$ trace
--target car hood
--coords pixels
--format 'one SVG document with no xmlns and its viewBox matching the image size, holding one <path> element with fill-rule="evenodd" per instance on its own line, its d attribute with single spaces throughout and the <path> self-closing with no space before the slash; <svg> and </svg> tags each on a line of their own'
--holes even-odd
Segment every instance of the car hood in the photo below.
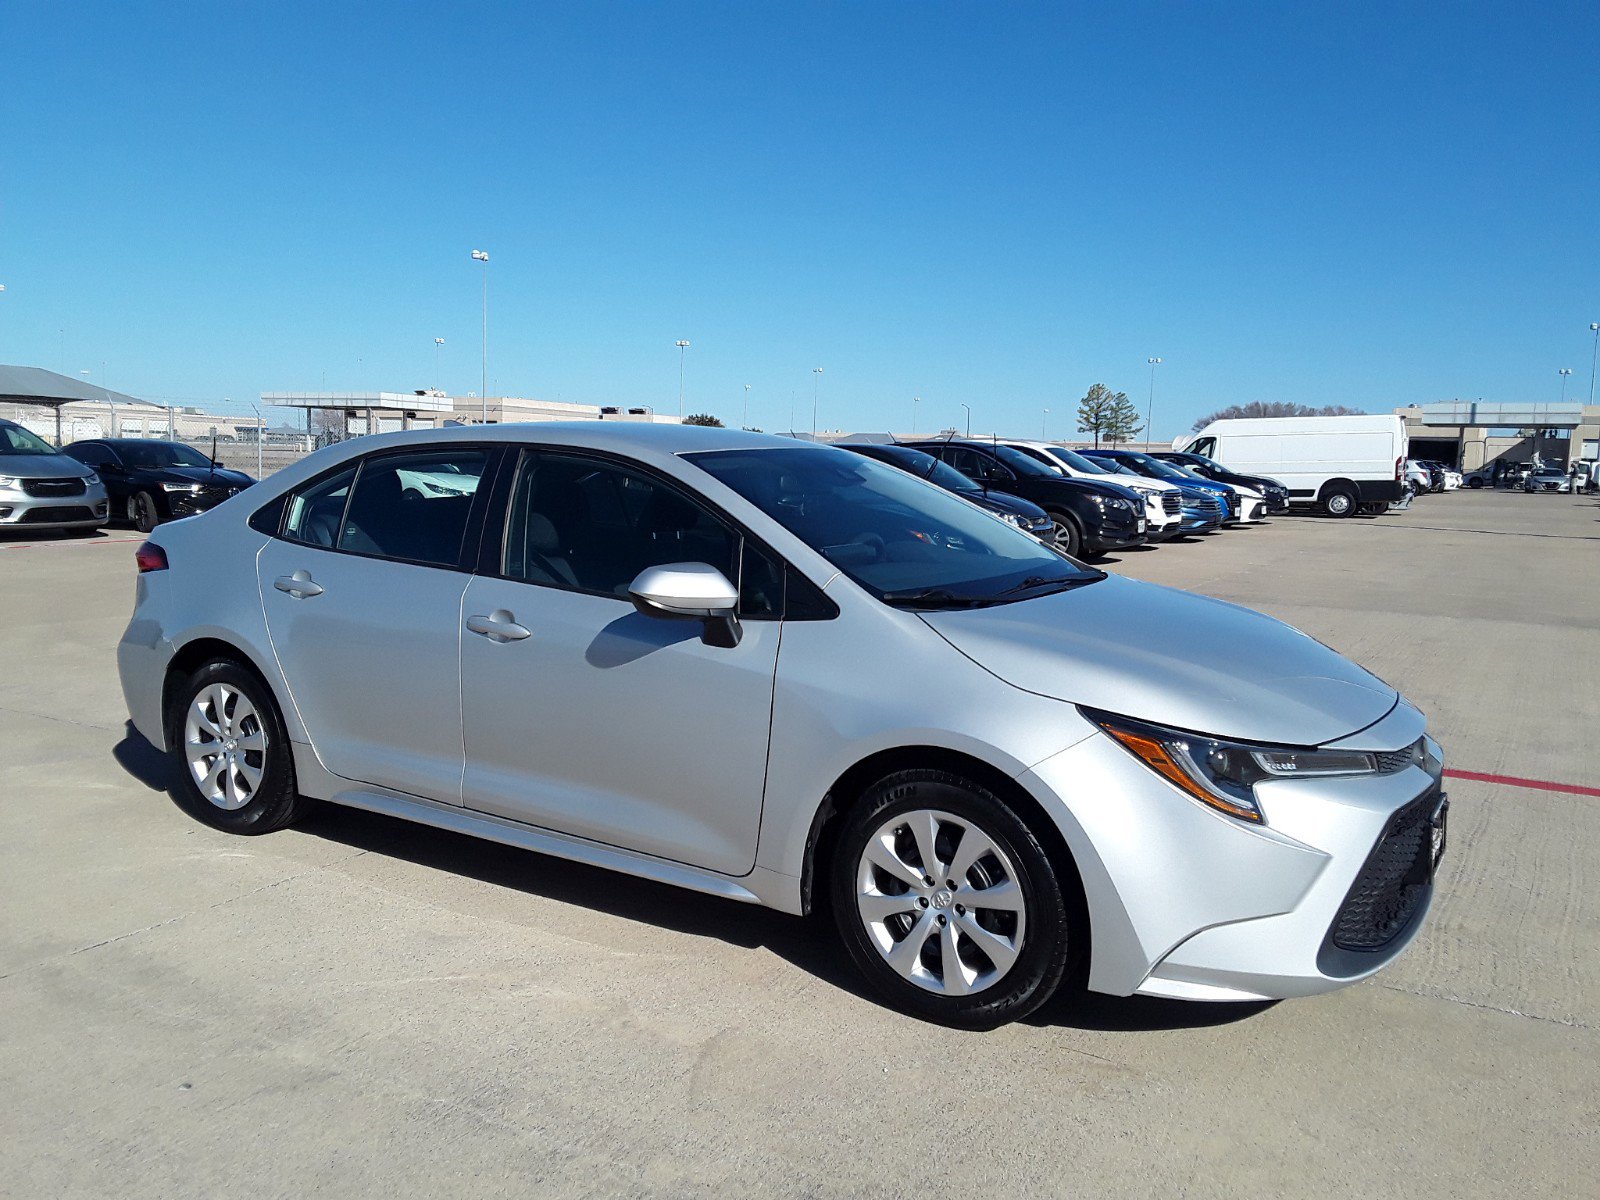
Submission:
<svg viewBox="0 0 1600 1200">
<path fill-rule="evenodd" d="M 81 462 L 67 455 L 0 454 L 0 475 L 28 479 L 57 478 L 88 478 L 92 470 Z"/>
<path fill-rule="evenodd" d="M 1385 683 L 1314 639 L 1277 620 L 1233 604 L 1156 585 L 1111 576 L 1067 591 L 989 608 L 924 612 L 921 618 L 954 647 L 1003 680 L 1027 691 L 1154 723 L 1228 738 L 1288 745 L 1316 745 L 1351 734 L 1384 717 L 1396 704 L 1399 695 Z"/>
<path fill-rule="evenodd" d="M 246 486 L 253 481 L 244 473 L 223 468 L 212 469 L 193 466 L 169 466 L 157 468 L 138 468 L 134 473 L 152 480 L 207 484 L 223 484 L 234 487 Z"/>
<path fill-rule="evenodd" d="M 1029 501 L 1011 494 L 992 491 L 975 490 L 970 492 L 965 491 L 954 493 L 965 499 L 991 511 L 1012 513 L 1036 521 L 1047 520 L 1047 515 L 1043 509 Z"/>
<path fill-rule="evenodd" d="M 1107 497 L 1118 498 L 1142 506 L 1143 500 L 1132 487 L 1109 479 L 1103 480 L 1084 477 L 1064 475 L 1052 478 L 1038 477 L 1039 481 L 1051 486 Z"/>
</svg>

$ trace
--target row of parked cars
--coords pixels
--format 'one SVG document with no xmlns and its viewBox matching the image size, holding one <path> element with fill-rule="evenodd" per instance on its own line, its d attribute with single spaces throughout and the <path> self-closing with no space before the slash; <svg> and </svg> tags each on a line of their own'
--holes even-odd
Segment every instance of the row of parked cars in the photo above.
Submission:
<svg viewBox="0 0 1600 1200">
<path fill-rule="evenodd" d="M 1289 508 L 1288 490 L 1274 479 L 1237 473 L 1202 455 L 1178 451 L 1147 453 L 1126 449 L 1075 450 L 1044 442 L 942 438 L 889 444 L 844 443 L 842 448 L 894 465 L 967 498 L 1075 556 L 1092 556 L 1191 534 L 1209 532 L 1229 523 L 1256 523 Z"/>
<path fill-rule="evenodd" d="M 59 450 L 22 426 L 0 418 L 0 528 L 56 529 L 89 532 L 120 519 L 146 533 L 162 521 L 204 512 L 255 482 L 249 475 L 228 469 L 196 448 L 181 443 L 152 439 L 92 439 L 79 441 Z"/>
</svg>

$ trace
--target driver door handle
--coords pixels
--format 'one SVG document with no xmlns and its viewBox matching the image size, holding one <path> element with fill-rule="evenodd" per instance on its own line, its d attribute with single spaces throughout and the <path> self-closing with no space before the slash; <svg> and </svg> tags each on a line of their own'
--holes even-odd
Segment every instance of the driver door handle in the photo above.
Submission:
<svg viewBox="0 0 1600 1200">
<path fill-rule="evenodd" d="M 275 579 L 274 584 L 275 588 L 297 599 L 313 597 L 323 593 L 323 587 L 312 580 L 308 571 L 301 569 L 288 576 L 281 576 Z"/>
<path fill-rule="evenodd" d="M 492 614 L 467 616 L 465 623 L 468 630 L 500 643 L 525 639 L 531 636 L 531 630 L 515 622 L 514 614 L 505 609 L 497 609 Z"/>
</svg>

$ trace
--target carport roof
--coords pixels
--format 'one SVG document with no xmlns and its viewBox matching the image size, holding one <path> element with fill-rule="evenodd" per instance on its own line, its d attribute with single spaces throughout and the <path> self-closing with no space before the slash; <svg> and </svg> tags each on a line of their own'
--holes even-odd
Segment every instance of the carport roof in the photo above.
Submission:
<svg viewBox="0 0 1600 1200">
<path fill-rule="evenodd" d="M 136 398 L 38 367 L 10 365 L 0 365 L 0 400 L 12 401 L 56 407 L 75 401 L 110 403 L 142 403 Z"/>
</svg>

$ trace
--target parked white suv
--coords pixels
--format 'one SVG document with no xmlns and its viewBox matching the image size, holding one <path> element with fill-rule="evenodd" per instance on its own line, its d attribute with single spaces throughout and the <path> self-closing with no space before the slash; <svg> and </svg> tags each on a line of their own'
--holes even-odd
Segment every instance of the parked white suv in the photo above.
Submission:
<svg viewBox="0 0 1600 1200">
<path fill-rule="evenodd" d="M 1068 448 L 1045 442 L 1015 440 L 1006 443 L 1068 476 L 1102 482 L 1110 475 L 1117 484 L 1140 494 L 1144 500 L 1149 541 L 1158 541 L 1174 536 L 1180 532 L 1182 520 L 1182 489 L 1165 481 L 1116 472 L 1104 464 L 1085 457 Z"/>
</svg>

